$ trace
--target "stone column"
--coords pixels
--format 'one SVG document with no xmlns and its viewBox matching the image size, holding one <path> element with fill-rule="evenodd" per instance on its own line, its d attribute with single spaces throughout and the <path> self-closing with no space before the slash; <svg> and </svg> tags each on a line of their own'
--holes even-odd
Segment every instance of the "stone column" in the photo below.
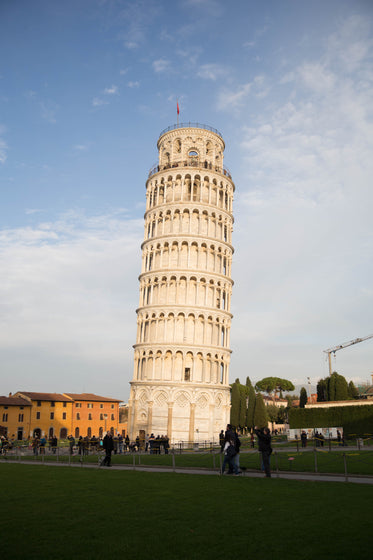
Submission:
<svg viewBox="0 0 373 560">
<path fill-rule="evenodd" d="M 167 430 L 167 435 L 170 441 L 172 438 L 172 428 L 173 410 L 174 402 L 169 402 L 168 405 L 168 411 Z"/>
<path fill-rule="evenodd" d="M 190 403 L 190 411 L 189 430 L 189 434 L 188 439 L 190 442 L 194 442 L 194 436 L 195 416 L 195 403 Z"/>
<path fill-rule="evenodd" d="M 147 432 L 149 435 L 152 431 L 152 423 L 153 405 L 153 401 L 148 401 L 148 417 Z"/>
</svg>

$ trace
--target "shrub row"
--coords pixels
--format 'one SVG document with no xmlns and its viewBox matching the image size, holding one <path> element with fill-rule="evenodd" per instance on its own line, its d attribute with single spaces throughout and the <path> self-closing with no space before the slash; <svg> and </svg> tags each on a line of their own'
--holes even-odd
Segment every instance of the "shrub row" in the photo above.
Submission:
<svg viewBox="0 0 373 560">
<path fill-rule="evenodd" d="M 343 427 L 345 436 L 352 434 L 360 436 L 369 433 L 373 433 L 373 405 L 357 406 L 349 406 L 333 407 L 331 402 L 331 406 L 327 408 L 291 408 L 289 411 L 289 422 L 290 428 L 310 428 L 335 427 Z"/>
</svg>

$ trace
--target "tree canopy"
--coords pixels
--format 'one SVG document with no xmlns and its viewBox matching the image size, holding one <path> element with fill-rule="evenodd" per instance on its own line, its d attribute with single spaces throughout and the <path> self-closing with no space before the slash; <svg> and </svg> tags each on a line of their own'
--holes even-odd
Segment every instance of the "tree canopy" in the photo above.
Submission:
<svg viewBox="0 0 373 560">
<path fill-rule="evenodd" d="M 292 382 L 288 380 L 275 377 L 268 377 L 261 380 L 256 383 L 255 388 L 259 391 L 263 391 L 271 395 L 274 393 L 275 397 L 276 394 L 282 391 L 293 391 L 295 387 Z"/>
</svg>

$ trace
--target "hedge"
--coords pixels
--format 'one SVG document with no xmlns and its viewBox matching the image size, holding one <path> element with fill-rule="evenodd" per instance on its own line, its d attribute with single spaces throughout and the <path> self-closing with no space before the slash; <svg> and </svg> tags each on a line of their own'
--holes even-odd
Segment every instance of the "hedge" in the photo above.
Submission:
<svg viewBox="0 0 373 560">
<path fill-rule="evenodd" d="M 342 427 L 345 435 L 357 435 L 361 436 L 373 433 L 373 405 L 333 407 L 331 402 L 331 406 L 327 408 L 291 408 L 289 411 L 289 424 L 291 429 L 302 428 Z"/>
</svg>

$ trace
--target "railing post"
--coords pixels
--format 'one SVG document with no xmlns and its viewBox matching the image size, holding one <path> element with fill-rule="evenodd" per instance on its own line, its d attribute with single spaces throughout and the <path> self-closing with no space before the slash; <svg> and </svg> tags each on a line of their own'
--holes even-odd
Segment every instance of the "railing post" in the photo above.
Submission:
<svg viewBox="0 0 373 560">
<path fill-rule="evenodd" d="M 345 481 L 348 482 L 348 477 L 347 466 L 347 462 L 346 455 L 347 454 L 343 453 L 344 466 L 345 476 Z"/>
</svg>

